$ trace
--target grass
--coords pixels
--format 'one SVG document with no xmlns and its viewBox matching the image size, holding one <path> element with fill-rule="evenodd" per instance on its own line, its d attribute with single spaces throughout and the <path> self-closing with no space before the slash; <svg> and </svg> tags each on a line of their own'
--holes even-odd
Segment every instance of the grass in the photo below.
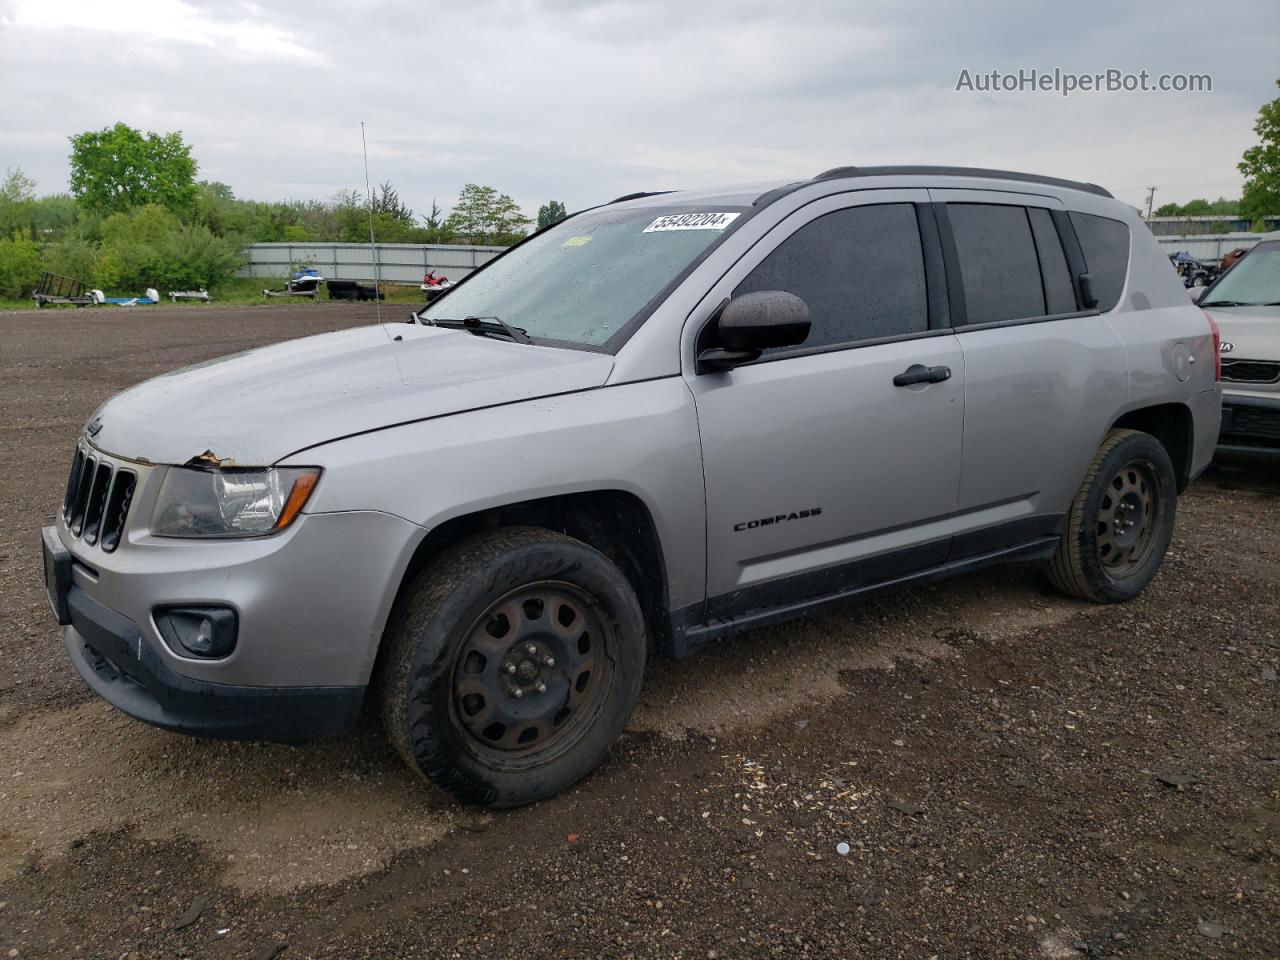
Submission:
<svg viewBox="0 0 1280 960">
<path fill-rule="evenodd" d="M 236 278 L 213 287 L 209 292 L 213 303 L 223 305 L 252 305 L 271 304 L 275 306 L 290 303 L 300 306 L 329 302 L 326 294 L 322 291 L 318 302 L 305 297 L 277 298 L 265 298 L 262 293 L 263 289 L 280 289 L 286 284 L 284 278 L 251 277 L 247 278 Z M 385 304 L 421 305 L 425 299 L 416 284 L 384 284 Z M 19 310 L 36 308 L 36 303 L 31 299 L 0 299 L 0 310 Z M 181 305 L 195 307 L 203 306 L 202 301 L 177 301 Z M 168 303 L 167 297 L 162 292 L 162 302 Z"/>
</svg>

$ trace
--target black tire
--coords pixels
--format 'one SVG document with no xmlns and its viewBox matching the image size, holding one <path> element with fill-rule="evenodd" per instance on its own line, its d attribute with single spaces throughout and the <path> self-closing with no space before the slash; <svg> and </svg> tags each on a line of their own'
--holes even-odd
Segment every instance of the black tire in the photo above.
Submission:
<svg viewBox="0 0 1280 960">
<path fill-rule="evenodd" d="M 1122 602 L 1137 596 L 1158 572 L 1172 537 L 1175 520 L 1177 491 L 1176 476 L 1168 452 L 1154 436 L 1136 430 L 1124 429 L 1110 431 L 1094 458 L 1068 513 L 1062 539 L 1047 568 L 1052 584 L 1065 593 L 1099 603 Z"/>
<path fill-rule="evenodd" d="M 410 767 L 464 803 L 493 808 L 514 807 L 546 798 L 576 783 L 600 763 L 623 729 L 640 695 L 647 650 L 644 620 L 634 592 L 622 572 L 602 553 L 575 539 L 541 528 L 512 527 L 482 533 L 449 549 L 417 575 L 402 596 L 388 626 L 380 680 L 382 713 L 388 735 Z"/>
</svg>

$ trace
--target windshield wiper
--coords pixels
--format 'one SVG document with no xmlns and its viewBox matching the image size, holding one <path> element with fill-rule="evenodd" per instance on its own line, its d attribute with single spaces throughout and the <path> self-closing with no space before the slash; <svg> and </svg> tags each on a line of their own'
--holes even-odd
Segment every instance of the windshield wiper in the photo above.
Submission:
<svg viewBox="0 0 1280 960">
<path fill-rule="evenodd" d="M 503 335 L 518 343 L 529 344 L 533 342 L 525 329 L 508 324 L 497 316 L 469 316 L 461 319 L 453 318 L 419 318 L 421 323 L 448 328 L 465 329 L 478 335 Z"/>
<path fill-rule="evenodd" d="M 1236 307 L 1241 306 L 1250 306 L 1255 305 L 1232 300 L 1214 300 L 1200 303 L 1198 305 L 1203 307 L 1214 306 Z"/>
</svg>

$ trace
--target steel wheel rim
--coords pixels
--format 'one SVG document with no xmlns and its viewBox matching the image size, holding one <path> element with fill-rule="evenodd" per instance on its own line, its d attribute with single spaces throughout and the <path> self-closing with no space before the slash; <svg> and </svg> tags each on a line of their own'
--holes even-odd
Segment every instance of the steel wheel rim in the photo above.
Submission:
<svg viewBox="0 0 1280 960">
<path fill-rule="evenodd" d="M 1106 573 L 1114 579 L 1122 579 L 1131 575 L 1145 564 L 1153 551 L 1162 507 L 1155 467 L 1144 458 L 1130 462 L 1119 469 L 1104 489 L 1096 524 L 1098 557 Z"/>
<path fill-rule="evenodd" d="M 573 584 L 557 581 L 540 581 L 515 588 L 493 603 L 470 625 L 456 654 L 451 675 L 451 720 L 472 753 L 494 765 L 548 762 L 572 747 L 590 727 L 607 699 L 613 678 L 613 630 L 611 621 L 592 596 Z"/>
</svg>

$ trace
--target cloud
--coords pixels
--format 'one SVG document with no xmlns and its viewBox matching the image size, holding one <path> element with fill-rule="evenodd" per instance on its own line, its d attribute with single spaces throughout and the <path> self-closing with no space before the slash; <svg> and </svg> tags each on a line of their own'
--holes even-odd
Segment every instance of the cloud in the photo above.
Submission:
<svg viewBox="0 0 1280 960">
<path fill-rule="evenodd" d="M 6 21 L 6 29 L 43 33 L 46 45 L 57 45 L 58 34 L 77 30 L 116 36 L 123 39 L 99 38 L 101 44 L 133 42 L 135 56 L 146 56 L 157 47 L 188 46 L 205 47 L 236 59 L 254 60 L 281 58 L 316 63 L 324 59 L 318 51 L 299 45 L 286 30 L 264 18 L 258 6 L 246 3 L 240 10 L 212 9 L 177 0 L 16 0 Z"/>
<path fill-rule="evenodd" d="M 821 2 L 781 6 L 756 0 L 644 3 L 586 0 L 476 0 L 462 7 L 406 2 L 296 4 L 159 0 L 94 5 L 0 0 L 0 77 L 7 105 L 0 123 L 0 166 L 20 165 L 49 191 L 66 185 L 66 135 L 123 121 L 146 129 L 183 131 L 201 165 L 201 177 L 226 181 L 243 197 L 320 197 L 363 184 L 359 122 L 366 121 L 372 178 L 393 181 L 410 206 L 448 205 L 464 182 L 489 183 L 511 194 L 530 212 L 551 197 L 577 208 L 635 190 L 805 177 L 834 165 L 902 162 L 986 165 L 1097 181 L 1136 205 L 1154 183 L 1158 202 L 1239 193 L 1238 163 L 1260 105 L 1275 96 L 1274 38 L 1280 35 L 1280 7 L 1271 0 L 1243 0 L 1207 25 L 1203 11 L 1164 3 L 1078 3 L 1067 9 L 1004 1 L 964 6 L 938 0 L 900 4 Z M 956 93 L 961 69 L 1016 71 L 1019 67 L 1085 72 L 1109 68 L 1213 74 L 1212 94 Z"/>
</svg>

